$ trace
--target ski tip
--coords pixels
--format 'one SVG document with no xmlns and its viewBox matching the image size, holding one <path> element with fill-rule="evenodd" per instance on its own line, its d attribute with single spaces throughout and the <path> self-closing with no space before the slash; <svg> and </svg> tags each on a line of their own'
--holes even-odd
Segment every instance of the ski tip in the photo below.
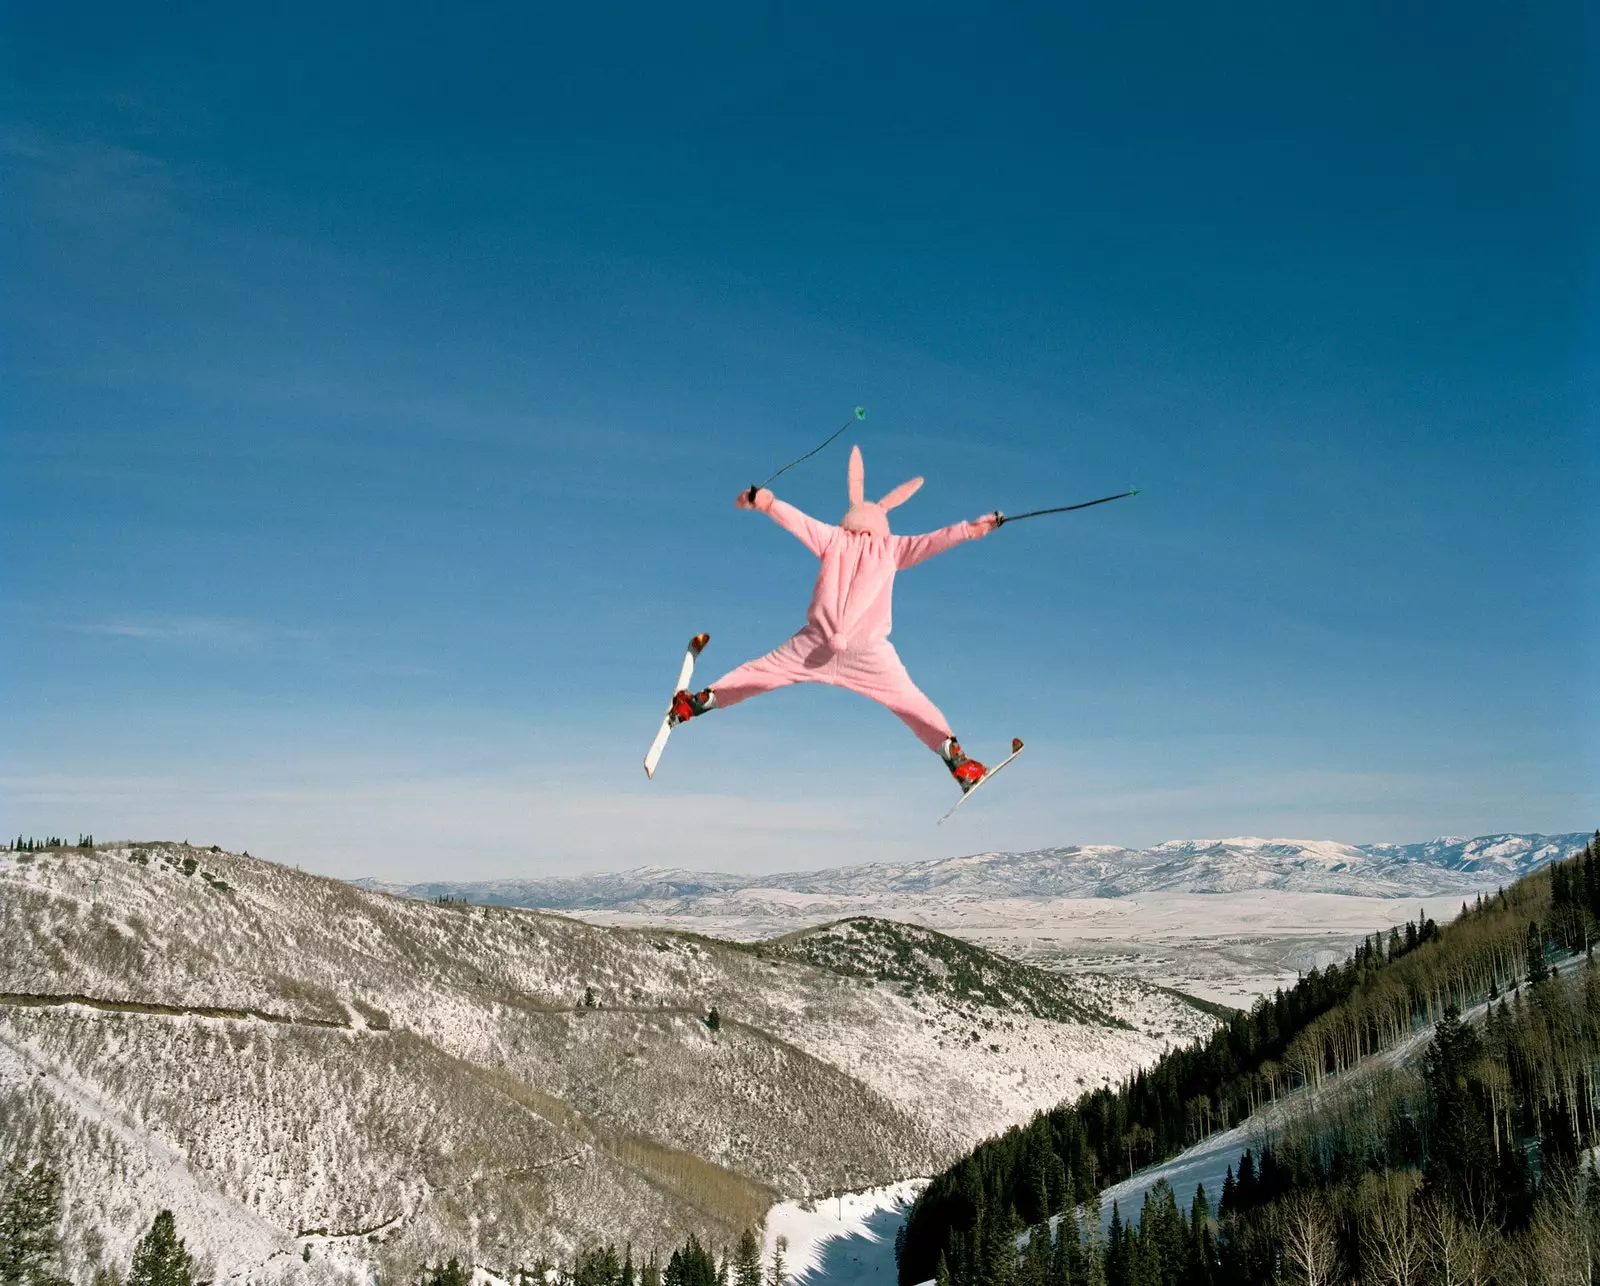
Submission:
<svg viewBox="0 0 1600 1286">
<path fill-rule="evenodd" d="M 1022 739 L 1013 737 L 1011 744 L 1013 754 L 1019 753 L 1024 746 Z"/>
<path fill-rule="evenodd" d="M 711 636 L 707 633 L 701 633 L 693 637 L 690 641 L 689 646 L 689 650 L 697 656 L 705 647 L 709 642 Z"/>
</svg>

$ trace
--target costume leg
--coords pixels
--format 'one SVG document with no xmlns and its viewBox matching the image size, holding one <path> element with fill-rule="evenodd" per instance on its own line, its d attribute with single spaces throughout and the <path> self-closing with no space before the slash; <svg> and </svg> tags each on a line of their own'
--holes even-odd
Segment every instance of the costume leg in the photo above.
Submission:
<svg viewBox="0 0 1600 1286">
<path fill-rule="evenodd" d="M 859 652 L 852 650 L 841 657 L 838 679 L 834 681 L 885 706 L 910 728 L 921 742 L 937 753 L 945 741 L 953 735 L 944 716 L 929 698 L 916 687 L 891 644 L 885 640 Z"/>
<path fill-rule="evenodd" d="M 801 682 L 821 680 L 833 661 L 824 643 L 807 631 L 802 631 L 769 653 L 739 666 L 710 685 L 715 697 L 715 709 L 729 707 L 758 694 Z"/>
</svg>

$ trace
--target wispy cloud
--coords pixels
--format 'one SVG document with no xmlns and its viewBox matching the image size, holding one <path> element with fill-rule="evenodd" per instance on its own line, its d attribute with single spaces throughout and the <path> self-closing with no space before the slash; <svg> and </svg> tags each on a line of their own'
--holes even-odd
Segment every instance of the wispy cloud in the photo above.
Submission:
<svg viewBox="0 0 1600 1286">
<path fill-rule="evenodd" d="M 169 213 L 172 208 L 172 174 L 163 160 L 147 152 L 93 138 L 70 138 L 32 129 L 11 128 L 0 132 L 0 159 L 16 179 L 26 181 L 28 198 L 55 214 L 79 218 L 124 218 Z"/>
<path fill-rule="evenodd" d="M 283 625 L 237 617 L 138 613 L 95 620 L 53 623 L 58 630 L 126 643 L 129 647 L 184 649 L 221 654 L 290 655 L 347 675 L 379 679 L 412 680 L 437 677 L 442 671 L 433 665 L 394 655 L 393 640 L 381 632 Z"/>
<path fill-rule="evenodd" d="M 317 641 L 324 636 L 322 631 L 293 627 L 274 626 L 236 618 L 193 616 L 133 616 L 68 625 L 73 632 L 161 643 L 184 643 L 229 648 L 257 648 L 274 643 L 304 643 Z"/>
</svg>

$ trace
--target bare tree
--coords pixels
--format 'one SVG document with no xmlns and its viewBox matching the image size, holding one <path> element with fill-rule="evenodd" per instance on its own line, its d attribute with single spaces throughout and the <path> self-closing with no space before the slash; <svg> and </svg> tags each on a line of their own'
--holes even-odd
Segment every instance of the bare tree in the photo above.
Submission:
<svg viewBox="0 0 1600 1286">
<path fill-rule="evenodd" d="M 1429 1200 L 1420 1210 L 1420 1225 L 1434 1286 L 1491 1286 L 1497 1279 L 1494 1272 L 1493 1255 L 1496 1237 L 1495 1231 L 1486 1220 L 1467 1221 L 1462 1219 L 1442 1200 Z"/>
<path fill-rule="evenodd" d="M 1596 1280 L 1594 1231 L 1584 1205 L 1582 1188 L 1577 1174 L 1562 1177 L 1547 1185 L 1525 1243 L 1530 1253 L 1528 1257 L 1546 1282 L 1563 1286 L 1593 1286 Z"/>
<path fill-rule="evenodd" d="M 1333 1222 L 1328 1212 L 1326 1195 L 1303 1192 L 1294 1195 L 1285 1202 L 1278 1213 L 1278 1229 L 1288 1281 L 1298 1286 L 1332 1286 L 1344 1279 Z"/>
<path fill-rule="evenodd" d="M 1412 1207 L 1412 1197 L 1420 1175 L 1389 1172 L 1381 1175 L 1370 1174 L 1363 1179 L 1357 1195 L 1360 1239 L 1367 1280 L 1375 1286 L 1420 1286 L 1425 1279 L 1426 1259 L 1425 1246 Z"/>
</svg>

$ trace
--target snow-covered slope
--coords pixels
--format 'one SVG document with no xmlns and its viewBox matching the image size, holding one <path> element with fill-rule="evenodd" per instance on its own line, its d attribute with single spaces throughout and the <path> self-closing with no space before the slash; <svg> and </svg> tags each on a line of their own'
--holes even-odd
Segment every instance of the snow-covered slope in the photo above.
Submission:
<svg viewBox="0 0 1600 1286">
<path fill-rule="evenodd" d="M 1010 981 L 1011 993 L 951 986 L 930 962 L 975 950 L 918 930 L 910 966 L 883 982 L 850 960 L 777 947 L 758 950 L 669 932 L 610 929 L 531 911 L 403 900 L 241 856 L 172 844 L 0 856 L 0 1135 L 66 1162 L 72 1244 L 98 1239 L 106 1261 L 126 1263 L 132 1239 L 160 1206 L 171 1206 L 210 1278 L 346 1272 L 407 1276 L 419 1260 L 455 1254 L 501 1273 L 600 1237 L 666 1248 L 691 1229 L 722 1246 L 777 1199 L 876 1185 L 931 1171 L 980 1139 L 1046 1106 L 1151 1061 L 1168 1043 L 1207 1031 L 1211 1020 L 1170 995 L 1125 980 L 1044 977 L 978 952 L 968 973 Z M 890 955 L 902 954 L 890 925 L 874 939 Z M 1027 990 L 1058 1005 L 1011 1003 Z"/>
<path fill-rule="evenodd" d="M 881 863 L 777 875 L 741 876 L 646 867 L 622 872 L 557 879 L 427 883 L 404 887 L 357 880 L 357 884 L 415 897 L 464 896 L 473 902 L 567 909 L 648 910 L 690 916 L 718 897 L 744 890 L 771 890 L 811 896 L 962 895 L 989 898 L 1115 897 L 1156 891 L 1218 893 L 1259 889 L 1395 897 L 1467 893 L 1512 880 L 1545 863 L 1583 847 L 1587 834 L 1501 834 L 1470 839 L 1447 837 L 1416 844 L 1347 845 L 1335 842 L 1245 837 L 1171 841 L 1143 850 L 1106 846 L 1071 846 L 1022 852 L 987 853 L 906 864 Z"/>
</svg>

